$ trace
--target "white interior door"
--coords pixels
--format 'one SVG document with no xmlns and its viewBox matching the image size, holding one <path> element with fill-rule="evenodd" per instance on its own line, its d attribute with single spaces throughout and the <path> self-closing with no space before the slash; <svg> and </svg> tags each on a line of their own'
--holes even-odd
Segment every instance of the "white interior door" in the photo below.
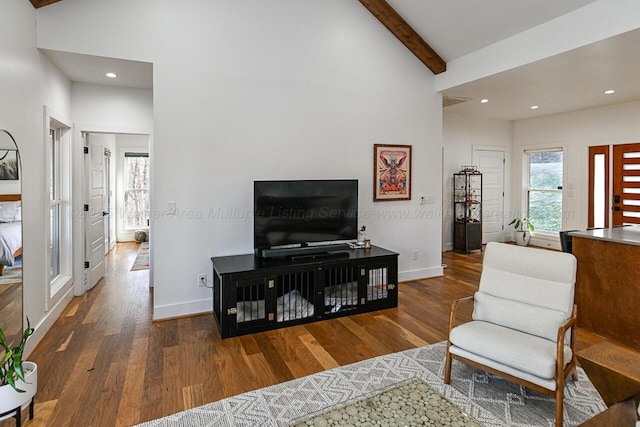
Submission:
<svg viewBox="0 0 640 427">
<path fill-rule="evenodd" d="M 483 206 L 482 219 L 483 222 L 482 227 L 483 232 L 482 241 L 483 244 L 493 241 L 501 242 L 503 239 L 504 217 L 504 177 L 505 155 L 504 151 L 474 149 L 474 163 L 478 165 L 478 170 L 483 174 L 482 178 L 482 202 Z"/>
<path fill-rule="evenodd" d="M 105 210 L 105 162 L 104 147 L 100 144 L 91 142 L 89 134 L 85 134 L 85 145 L 90 149 L 86 157 L 86 179 L 88 190 L 88 210 L 85 221 L 85 239 L 86 243 L 85 256 L 85 261 L 88 265 L 87 272 L 86 290 L 90 289 L 105 275 Z"/>
</svg>

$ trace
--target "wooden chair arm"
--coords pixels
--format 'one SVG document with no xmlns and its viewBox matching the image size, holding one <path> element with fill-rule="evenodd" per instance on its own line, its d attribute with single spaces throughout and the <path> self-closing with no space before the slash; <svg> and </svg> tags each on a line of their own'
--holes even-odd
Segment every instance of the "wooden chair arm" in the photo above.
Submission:
<svg viewBox="0 0 640 427">
<path fill-rule="evenodd" d="M 577 305 L 574 304 L 571 317 L 559 328 L 557 336 L 557 360 L 558 378 L 563 376 L 564 368 L 564 357 L 565 335 L 567 331 L 571 328 L 570 347 L 572 351 L 572 358 L 576 357 L 575 356 L 574 346 L 575 342 L 575 327 L 577 323 Z"/>
<path fill-rule="evenodd" d="M 454 326 L 456 312 L 458 307 L 461 303 L 464 303 L 473 302 L 474 298 L 474 294 L 470 296 L 464 297 L 457 299 L 452 302 L 450 313 L 448 333 L 447 337 L 449 337 L 450 333 Z"/>
</svg>

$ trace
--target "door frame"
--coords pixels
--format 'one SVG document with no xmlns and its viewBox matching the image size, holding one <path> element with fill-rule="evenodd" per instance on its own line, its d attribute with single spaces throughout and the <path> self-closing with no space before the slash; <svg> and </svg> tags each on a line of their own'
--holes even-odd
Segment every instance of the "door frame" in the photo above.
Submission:
<svg viewBox="0 0 640 427">
<path fill-rule="evenodd" d="M 104 175 L 105 197 L 105 203 L 104 208 L 108 215 L 105 222 L 105 255 L 109 253 L 112 247 L 111 235 L 112 227 L 111 227 L 113 212 L 113 201 L 111 183 L 112 176 L 111 175 L 111 150 L 105 147 L 104 154 L 105 173 Z"/>
<path fill-rule="evenodd" d="M 87 202 L 86 197 L 88 184 L 86 178 L 84 165 L 83 138 L 83 133 L 141 134 L 149 136 L 149 149 L 151 154 L 153 145 L 153 129 L 145 126 L 121 126 L 110 124 L 80 123 L 73 124 L 72 153 L 72 198 L 73 202 L 72 211 L 72 223 L 73 235 L 72 250 L 74 285 L 74 295 L 79 296 L 85 294 L 85 284 L 86 280 L 84 267 L 85 253 L 85 231 L 84 227 L 85 217 L 82 206 Z M 150 286 L 153 282 L 153 232 L 154 222 L 151 218 L 150 229 L 150 259 L 149 280 Z M 153 178 L 153 160 L 150 155 L 150 168 L 151 178 Z M 150 199 L 154 190 L 150 189 Z"/>
</svg>

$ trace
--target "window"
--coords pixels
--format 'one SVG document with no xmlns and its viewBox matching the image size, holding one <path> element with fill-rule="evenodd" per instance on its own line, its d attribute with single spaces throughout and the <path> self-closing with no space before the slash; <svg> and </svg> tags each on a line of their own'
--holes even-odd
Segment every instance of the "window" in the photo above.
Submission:
<svg viewBox="0 0 640 427">
<path fill-rule="evenodd" d="M 49 214 L 45 221 L 47 257 L 46 271 L 47 287 L 47 298 L 45 304 L 47 310 L 58 302 L 73 283 L 71 273 L 71 218 L 69 214 L 71 202 L 70 173 L 70 138 L 71 134 L 70 127 L 58 119 L 59 115 L 45 106 L 45 114 L 49 123 L 47 135 L 45 142 L 46 164 L 46 184 Z"/>
<path fill-rule="evenodd" d="M 139 153 L 125 152 L 125 162 L 124 166 L 125 184 L 125 228 L 129 229 L 138 228 L 144 228 L 148 227 L 149 213 L 150 209 L 149 198 L 149 160 L 148 153 Z"/>
<path fill-rule="evenodd" d="M 49 133 L 48 152 L 49 162 L 48 160 L 49 169 L 48 173 L 49 189 L 50 213 L 50 240 L 49 244 L 50 262 L 50 282 L 54 282 L 60 275 L 61 259 L 60 260 L 61 248 L 61 231 L 62 227 L 61 208 L 62 202 L 60 185 L 61 181 L 60 176 L 61 165 L 60 158 L 60 144 L 61 128 L 52 126 Z"/>
<path fill-rule="evenodd" d="M 527 201 L 527 216 L 535 227 L 536 231 L 549 232 L 559 232 L 562 228 L 562 196 L 563 174 L 563 154 L 562 149 L 551 149 L 547 150 L 525 151 L 528 162 L 528 183 L 526 191 Z"/>
</svg>

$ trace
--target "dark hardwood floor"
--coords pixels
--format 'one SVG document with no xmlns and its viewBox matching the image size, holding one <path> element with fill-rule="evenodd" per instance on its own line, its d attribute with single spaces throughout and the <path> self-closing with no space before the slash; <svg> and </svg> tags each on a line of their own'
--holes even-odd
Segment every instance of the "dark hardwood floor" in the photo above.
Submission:
<svg viewBox="0 0 640 427">
<path fill-rule="evenodd" d="M 129 272 L 137 250 L 136 243 L 117 245 L 107 258 L 107 274 L 95 288 L 83 296 L 74 298 L 47 335 L 28 358 L 39 365 L 39 390 L 36 396 L 35 419 L 23 422 L 23 426 L 128 426 L 230 396 L 373 357 L 442 341 L 446 338 L 450 305 L 455 298 L 470 295 L 477 289 L 481 268 L 481 254 L 463 255 L 450 252 L 444 254 L 443 262 L 448 264 L 443 277 L 402 283 L 399 287 L 399 307 L 224 340 L 220 336 L 211 314 L 157 322 L 151 322 L 151 292 L 148 286 L 148 271 Z M 603 339 L 579 330 L 577 348 L 584 348 Z M 0 422 L 0 427 L 15 426 L 13 419 Z M 29 418 L 25 410 L 22 419 Z"/>
</svg>

